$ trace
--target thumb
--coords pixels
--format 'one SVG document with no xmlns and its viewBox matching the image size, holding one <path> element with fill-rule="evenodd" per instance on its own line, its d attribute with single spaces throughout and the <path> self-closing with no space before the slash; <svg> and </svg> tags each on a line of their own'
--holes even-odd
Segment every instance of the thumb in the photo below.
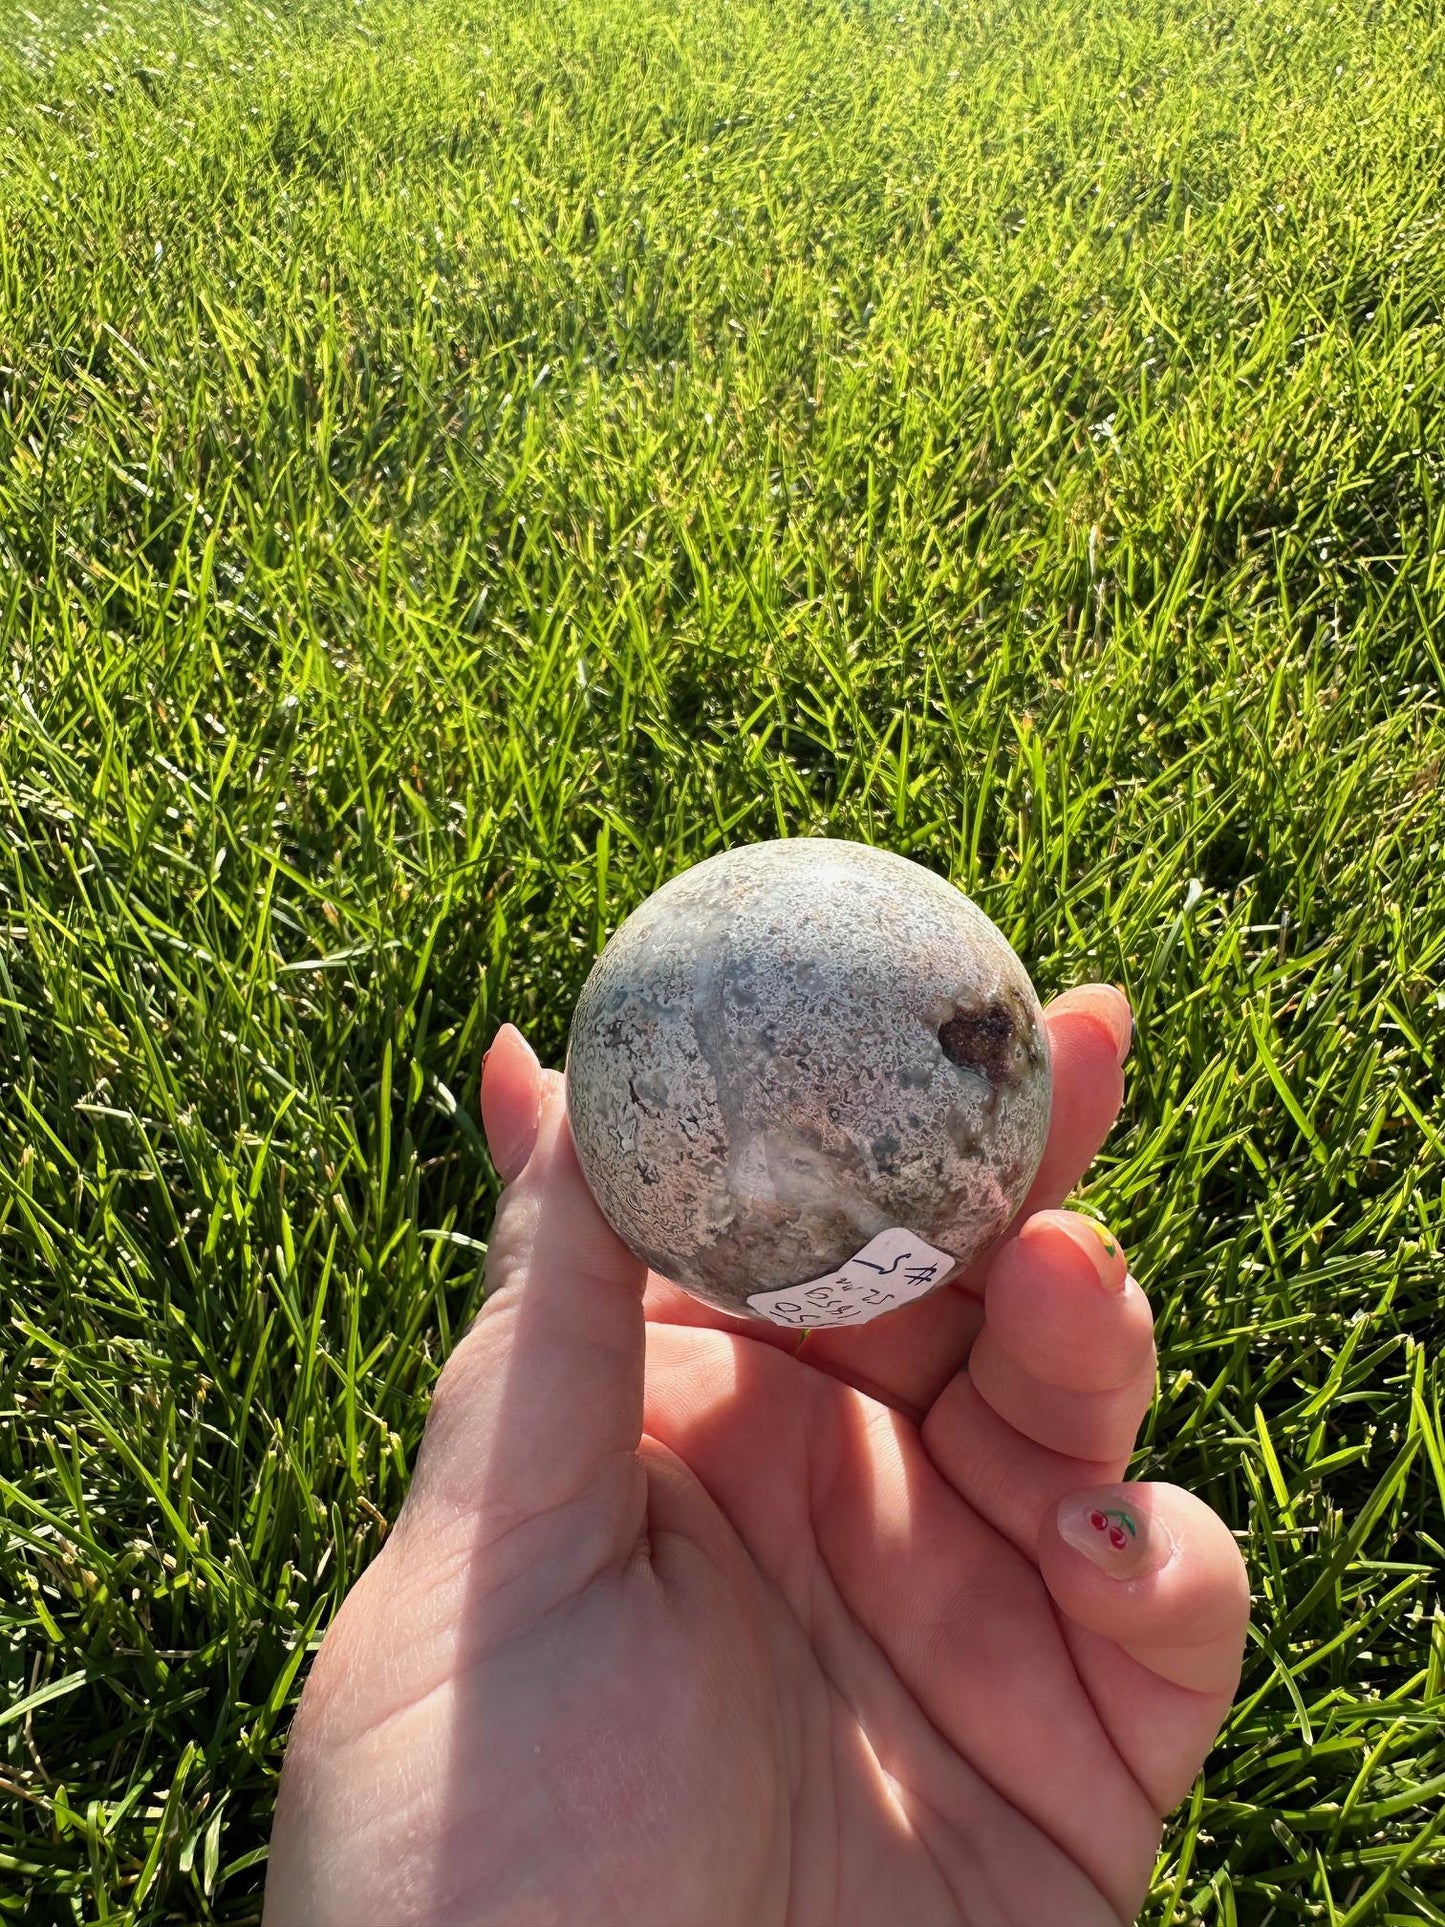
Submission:
<svg viewBox="0 0 1445 1927">
<path fill-rule="evenodd" d="M 503 1024 L 483 1057 L 481 1073 L 481 1104 L 483 1124 L 492 1161 L 505 1186 L 511 1184 L 523 1171 L 535 1145 L 540 1121 L 541 1103 L 547 1076 L 530 1046 L 515 1025 Z"/>
<path fill-rule="evenodd" d="M 542 1069 L 520 1032 L 508 1024 L 498 1033 L 483 1065 L 482 1111 L 489 1147 L 505 1186 L 495 1214 L 486 1261 L 486 1300 L 477 1321 L 455 1349 L 437 1384 L 409 1509 L 469 1522 L 470 1536 L 494 1545 L 520 1525 L 547 1516 L 575 1555 L 592 1560 L 591 1571 L 634 1550 L 645 1523 L 645 1484 L 638 1452 L 642 1423 L 645 1340 L 643 1297 L 646 1269 L 603 1220 L 580 1171 L 567 1118 L 563 1077 Z"/>
</svg>

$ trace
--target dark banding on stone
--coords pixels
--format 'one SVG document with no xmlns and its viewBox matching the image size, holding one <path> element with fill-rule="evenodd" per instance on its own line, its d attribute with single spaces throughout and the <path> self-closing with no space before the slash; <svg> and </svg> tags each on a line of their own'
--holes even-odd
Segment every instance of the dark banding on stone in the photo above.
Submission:
<svg viewBox="0 0 1445 1927">
<path fill-rule="evenodd" d="M 976 1009 L 959 1008 L 939 1027 L 938 1038 L 945 1055 L 951 1062 L 985 1077 L 993 1085 L 1005 1084 L 1016 1089 L 1022 1081 L 1015 1053 L 1021 1047 L 1027 1050 L 1028 1040 L 1020 1034 L 1020 1017 L 1027 1017 L 1003 1000 L 995 999 Z"/>
</svg>

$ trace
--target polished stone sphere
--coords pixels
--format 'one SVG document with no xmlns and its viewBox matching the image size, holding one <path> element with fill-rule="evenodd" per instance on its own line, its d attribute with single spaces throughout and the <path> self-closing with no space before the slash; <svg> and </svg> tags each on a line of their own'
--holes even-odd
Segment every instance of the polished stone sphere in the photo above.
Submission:
<svg viewBox="0 0 1445 1927">
<path fill-rule="evenodd" d="M 711 1306 L 796 1326 L 867 1322 L 938 1286 L 987 1247 L 1015 1216 L 1041 1161 L 1051 1108 L 1051 1059 L 1039 1003 L 1025 969 L 997 927 L 957 887 L 910 859 L 853 842 L 800 837 L 737 847 L 702 862 L 666 882 L 621 925 L 596 961 L 573 1013 L 566 1067 L 568 1114 L 583 1174 L 605 1218 L 646 1264 Z"/>
</svg>

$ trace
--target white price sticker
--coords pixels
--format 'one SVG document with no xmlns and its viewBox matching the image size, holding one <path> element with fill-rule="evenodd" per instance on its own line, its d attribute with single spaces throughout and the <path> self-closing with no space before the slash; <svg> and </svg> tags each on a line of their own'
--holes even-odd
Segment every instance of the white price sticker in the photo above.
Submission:
<svg viewBox="0 0 1445 1927">
<path fill-rule="evenodd" d="M 835 1272 L 791 1288 L 754 1294 L 746 1301 L 753 1310 L 775 1323 L 796 1328 L 863 1324 L 923 1295 L 952 1274 L 958 1261 L 904 1228 L 890 1228 L 880 1233 Z"/>
</svg>

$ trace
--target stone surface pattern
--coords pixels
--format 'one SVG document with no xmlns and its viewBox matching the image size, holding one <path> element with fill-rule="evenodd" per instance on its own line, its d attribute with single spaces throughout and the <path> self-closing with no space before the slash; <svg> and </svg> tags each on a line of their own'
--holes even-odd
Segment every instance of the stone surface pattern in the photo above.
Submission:
<svg viewBox="0 0 1445 1927">
<path fill-rule="evenodd" d="M 747 1296 L 808 1280 L 842 1264 L 884 1228 L 906 1227 L 966 1264 L 1007 1226 L 1042 1158 L 1052 1096 L 1049 1051 L 1038 1002 L 1024 967 L 994 924 L 953 885 L 912 860 L 856 843 L 801 837 L 738 847 L 670 879 L 624 922 L 596 962 L 575 1009 L 566 1063 L 569 1114 L 583 1172 L 607 1220 L 651 1267 L 711 1304 L 748 1315 Z"/>
</svg>

